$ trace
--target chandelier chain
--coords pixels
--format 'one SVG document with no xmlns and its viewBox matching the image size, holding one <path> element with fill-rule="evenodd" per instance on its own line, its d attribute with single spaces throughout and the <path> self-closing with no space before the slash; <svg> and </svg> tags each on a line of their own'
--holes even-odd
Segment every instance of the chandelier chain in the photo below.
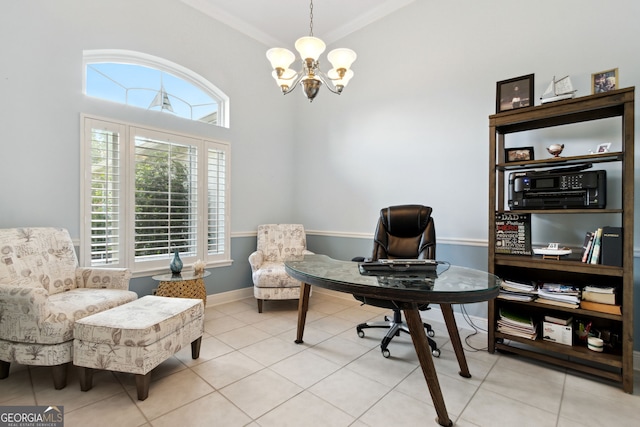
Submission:
<svg viewBox="0 0 640 427">
<path fill-rule="evenodd" d="M 311 0 L 310 3 L 310 36 L 313 37 L 313 1 Z"/>
</svg>

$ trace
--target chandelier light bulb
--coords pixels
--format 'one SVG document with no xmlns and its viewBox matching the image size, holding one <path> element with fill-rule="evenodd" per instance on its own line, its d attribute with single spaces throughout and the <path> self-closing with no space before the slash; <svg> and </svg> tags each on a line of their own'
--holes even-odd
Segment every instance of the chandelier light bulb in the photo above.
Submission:
<svg viewBox="0 0 640 427">
<path fill-rule="evenodd" d="M 298 52 L 303 60 L 310 58 L 317 61 L 321 54 L 325 51 L 326 47 L 325 43 L 320 39 L 315 37 L 307 36 L 298 39 L 295 43 L 295 47 Z"/>
<path fill-rule="evenodd" d="M 336 70 L 337 69 L 343 68 L 347 70 L 351 68 L 352 63 L 356 60 L 357 56 L 353 50 L 345 48 L 339 48 L 333 50 L 328 53 L 327 58 Z"/>
<path fill-rule="evenodd" d="M 296 56 L 292 52 L 285 48 L 272 48 L 267 51 L 266 55 L 271 64 L 272 68 L 275 69 L 280 68 L 284 70 L 288 69 L 290 65 L 294 62 Z"/>
</svg>

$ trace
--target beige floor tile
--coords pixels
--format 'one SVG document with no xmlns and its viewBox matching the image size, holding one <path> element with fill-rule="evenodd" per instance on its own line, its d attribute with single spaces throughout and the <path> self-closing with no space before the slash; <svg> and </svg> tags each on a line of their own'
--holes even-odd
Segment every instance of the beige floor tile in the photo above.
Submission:
<svg viewBox="0 0 640 427">
<path fill-rule="evenodd" d="M 471 400 L 478 389 L 478 386 L 461 377 L 456 378 L 442 375 L 438 375 L 438 380 L 447 410 L 451 413 L 459 415 Z M 395 390 L 427 404 L 433 405 L 428 386 L 421 368 L 416 368 L 406 379 L 395 388 Z"/>
<path fill-rule="evenodd" d="M 257 342 L 261 341 L 270 337 L 269 334 L 251 325 L 247 325 L 232 330 L 228 332 L 217 334 L 216 338 L 235 349 L 240 349 Z"/>
<path fill-rule="evenodd" d="M 383 396 L 390 391 L 391 388 L 373 380 L 369 379 L 350 370 L 343 368 L 312 386 L 308 390 L 319 397 L 355 417 L 359 417 L 379 400 Z"/>
<path fill-rule="evenodd" d="M 289 331 L 295 331 L 297 327 L 297 322 L 293 320 L 286 318 L 282 316 L 273 316 L 271 317 L 259 322 L 252 323 L 252 327 L 253 326 L 267 333 L 273 335 L 277 335 Z"/>
<path fill-rule="evenodd" d="M 559 382 L 549 381 L 546 377 L 524 375 L 524 374 L 508 369 L 499 370 L 494 369 L 485 378 L 480 388 L 491 391 L 540 409 L 556 414 L 558 413 L 562 397 L 564 386 L 564 382 Z"/>
<path fill-rule="evenodd" d="M 64 424 L 67 427 L 81 426 L 102 427 L 100 426 L 109 427 L 116 426 L 120 427 L 139 426 L 145 424 L 147 420 L 136 405 L 126 393 L 123 391 L 115 395 L 78 409 L 73 411 L 68 411 L 65 405 Z"/>
<path fill-rule="evenodd" d="M 246 326 L 246 323 L 234 317 L 230 316 L 226 316 L 215 319 L 209 320 L 205 320 L 204 327 L 205 331 L 213 336 L 234 330 L 241 327 Z"/>
<path fill-rule="evenodd" d="M 267 368 L 221 389 L 220 393 L 255 420 L 256 419 L 301 392 L 302 388 Z"/>
<path fill-rule="evenodd" d="M 214 306 L 217 311 L 230 315 L 236 314 L 251 310 L 255 309 L 257 312 L 257 305 L 251 306 L 246 299 L 237 301 L 221 304 Z"/>
<path fill-rule="evenodd" d="M 557 415 L 500 395 L 487 390 L 479 390 L 459 417 L 462 419 L 480 426 L 493 427 L 554 427 L 556 424 Z"/>
<path fill-rule="evenodd" d="M 315 354 L 311 351 L 305 350 L 283 360 L 271 366 L 270 368 L 284 377 L 304 388 L 307 388 L 337 371 L 341 366 Z"/>
<path fill-rule="evenodd" d="M 202 339 L 200 351 L 198 359 L 192 359 L 191 345 L 184 348 L 174 355 L 181 362 L 186 366 L 194 366 L 228 353 L 235 351 L 232 347 L 222 342 L 216 338 L 210 336 Z"/>
<path fill-rule="evenodd" d="M 354 418 L 343 411 L 339 409 L 309 392 L 304 391 L 284 403 L 261 417 L 257 420 L 258 424 L 263 427 L 291 427 L 308 426 L 321 427 L 325 426 L 330 427 L 350 426 Z"/>
<path fill-rule="evenodd" d="M 371 350 L 366 347 L 353 343 L 355 342 L 338 337 L 332 337 L 314 346 L 308 350 L 318 355 L 342 366 L 346 365 Z"/>
<path fill-rule="evenodd" d="M 213 392 L 203 397 L 174 410 L 160 417 L 153 420 L 153 427 L 174 427 L 178 426 L 199 427 L 221 426 L 228 427 L 239 427 L 244 426 L 251 422 L 251 418 L 238 409 L 238 408 L 217 392 Z"/>
<path fill-rule="evenodd" d="M 52 384 L 49 369 L 45 367 L 40 367 L 32 370 L 32 375 L 37 405 L 59 405 L 61 401 L 65 409 L 65 413 L 97 402 L 122 392 L 122 386 L 111 371 L 95 371 L 93 378 L 93 386 L 91 390 L 85 392 L 81 391 L 75 368 L 70 369 L 67 386 L 63 389 L 59 390 L 55 390 Z"/>
<path fill-rule="evenodd" d="M 30 375 L 29 370 L 25 367 L 21 369 L 14 369 L 12 364 L 9 375 L 8 377 L 0 381 L 0 405 L 6 406 L 10 406 L 14 404 L 7 403 L 17 399 L 24 401 L 30 401 L 34 400 Z M 53 381 L 51 380 L 50 386 L 53 388 Z"/>
<path fill-rule="evenodd" d="M 429 425 L 437 426 L 435 420 L 437 416 L 434 406 L 425 404 L 410 397 L 395 391 L 391 391 L 381 399 L 369 410 L 358 419 L 370 427 L 406 426 Z M 454 420 L 454 418 L 449 412 L 449 418 Z"/>
<path fill-rule="evenodd" d="M 635 426 L 639 424 L 640 416 L 640 396 L 624 393 L 621 389 L 593 382 L 591 390 L 587 390 L 575 388 L 567 389 L 564 394 L 560 410 L 561 418 L 568 419 L 579 422 L 583 425 L 603 426 L 607 425 L 628 426 Z"/>
<path fill-rule="evenodd" d="M 417 368 L 416 363 L 396 358 L 384 358 L 378 349 L 373 349 L 346 366 L 346 367 L 366 377 L 382 383 L 390 387 L 394 387 L 402 381 L 413 371 Z"/>
<path fill-rule="evenodd" d="M 295 344 L 292 339 L 286 341 L 278 337 L 271 337 L 254 344 L 243 347 L 240 351 L 265 366 L 269 366 L 299 352 L 300 352 L 306 349 L 302 346 Z"/>
<path fill-rule="evenodd" d="M 210 385 L 198 376 L 192 370 L 188 369 L 183 371 L 161 378 L 156 381 L 152 381 L 150 385 L 148 398 L 143 401 L 137 400 L 137 394 L 135 386 L 125 386 L 126 390 L 142 412 L 150 421 L 173 410 L 202 397 L 214 391 Z"/>
<path fill-rule="evenodd" d="M 265 369 L 263 365 L 238 351 L 234 351 L 194 367 L 191 369 L 208 383 L 217 389 L 219 389 L 244 378 L 260 370 Z"/>
<path fill-rule="evenodd" d="M 334 335 L 319 329 L 312 326 L 305 326 L 303 336 L 303 343 L 297 345 L 303 346 L 305 348 L 309 348 L 322 342 L 327 340 Z M 297 336 L 297 330 L 295 331 L 288 331 L 281 333 L 277 337 L 286 341 L 295 341 Z"/>
</svg>

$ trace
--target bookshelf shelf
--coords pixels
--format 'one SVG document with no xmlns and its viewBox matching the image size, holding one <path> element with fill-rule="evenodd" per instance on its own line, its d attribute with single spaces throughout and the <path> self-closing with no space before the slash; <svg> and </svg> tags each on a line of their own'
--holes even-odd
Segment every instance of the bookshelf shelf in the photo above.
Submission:
<svg viewBox="0 0 640 427">
<path fill-rule="evenodd" d="M 489 352 L 509 352 L 615 381 L 628 393 L 633 393 L 633 278 L 634 104 L 635 87 L 504 112 L 489 116 L 490 133 L 489 138 L 489 234 L 488 267 L 490 272 L 504 279 L 526 282 L 568 283 L 580 288 L 589 285 L 614 286 L 618 291 L 622 314 L 613 314 L 578 308 L 571 308 L 535 302 L 513 301 L 499 298 L 489 302 Z M 600 214 L 608 214 L 606 221 L 617 218 L 622 229 L 622 267 L 581 262 L 581 248 L 573 248 L 572 254 L 555 259 L 547 259 L 534 255 L 515 255 L 496 252 L 497 228 L 496 220 L 509 214 L 554 215 L 554 220 L 571 228 L 574 218 L 589 218 L 582 215 L 596 215 L 592 220 L 597 223 Z M 508 210 L 506 181 L 509 173 L 530 170 L 555 170 L 590 163 L 594 165 L 608 163 L 619 173 L 620 178 L 608 182 L 607 191 L 618 190 L 622 199 L 603 209 L 585 208 Z M 507 137 L 512 134 L 613 118 L 621 122 L 621 151 L 513 162 L 505 162 L 505 150 Z M 535 340 L 517 337 L 496 331 L 501 308 L 541 323 L 545 315 L 558 316 L 571 316 L 576 320 L 592 322 L 594 329 L 619 334 L 619 344 L 600 353 L 592 351 L 575 337 L 572 346 L 541 340 L 540 336 Z M 581 127 L 571 126 L 569 132 L 580 132 Z M 587 232 L 576 228 L 576 234 Z M 534 235 L 536 230 L 532 229 L 526 232 Z M 571 144 L 580 143 L 578 137 Z M 582 242 L 569 242 L 577 246 Z"/>
</svg>

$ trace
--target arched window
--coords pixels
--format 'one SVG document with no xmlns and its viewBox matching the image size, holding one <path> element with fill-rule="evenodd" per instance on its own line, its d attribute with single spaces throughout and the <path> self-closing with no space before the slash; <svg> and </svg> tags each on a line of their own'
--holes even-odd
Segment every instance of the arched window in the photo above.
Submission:
<svg viewBox="0 0 640 427">
<path fill-rule="evenodd" d="M 191 120 L 204 122 L 223 127 L 229 127 L 229 97 L 206 79 L 190 70 L 167 60 L 138 52 L 123 50 L 88 50 L 83 52 L 84 72 L 84 90 L 87 95 L 146 109 L 161 111 Z"/>
</svg>

